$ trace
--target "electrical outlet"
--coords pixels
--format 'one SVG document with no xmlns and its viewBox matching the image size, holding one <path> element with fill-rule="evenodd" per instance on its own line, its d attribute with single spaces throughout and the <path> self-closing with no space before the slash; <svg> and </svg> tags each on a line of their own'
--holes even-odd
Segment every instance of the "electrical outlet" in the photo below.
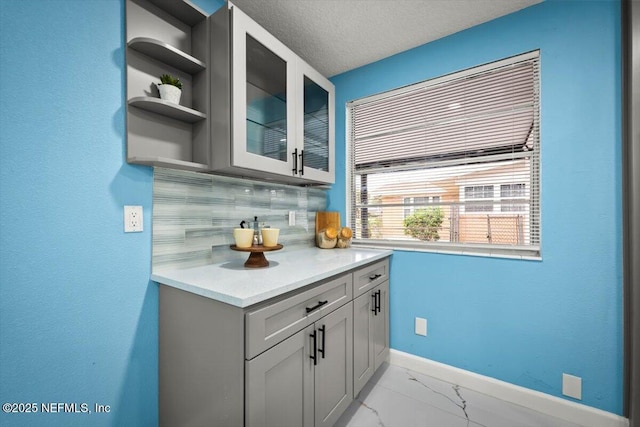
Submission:
<svg viewBox="0 0 640 427">
<path fill-rule="evenodd" d="M 143 232 L 143 206 L 124 206 L 124 232 Z"/>
<path fill-rule="evenodd" d="M 415 334 L 423 336 L 427 336 L 427 319 L 423 318 L 416 317 L 415 320 Z"/>
<path fill-rule="evenodd" d="M 575 399 L 581 400 L 582 388 L 582 381 L 581 377 L 579 377 L 563 373 L 562 376 L 562 394 L 571 397 Z"/>
<path fill-rule="evenodd" d="M 295 216 L 296 212 L 294 211 L 289 211 L 288 216 L 289 226 L 295 226 L 296 220 Z"/>
</svg>

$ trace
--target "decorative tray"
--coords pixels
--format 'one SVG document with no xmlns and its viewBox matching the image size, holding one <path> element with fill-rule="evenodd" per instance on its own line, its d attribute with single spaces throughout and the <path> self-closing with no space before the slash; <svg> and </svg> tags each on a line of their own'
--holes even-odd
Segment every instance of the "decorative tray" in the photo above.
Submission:
<svg viewBox="0 0 640 427">
<path fill-rule="evenodd" d="M 232 250 L 244 252 L 251 252 L 247 260 L 244 264 L 245 267 L 250 268 L 260 268 L 269 266 L 269 262 L 264 255 L 264 252 L 274 251 L 279 250 L 283 248 L 283 244 L 278 244 L 275 246 L 270 247 L 261 245 L 257 245 L 245 248 L 241 248 L 234 245 L 229 246 Z"/>
</svg>

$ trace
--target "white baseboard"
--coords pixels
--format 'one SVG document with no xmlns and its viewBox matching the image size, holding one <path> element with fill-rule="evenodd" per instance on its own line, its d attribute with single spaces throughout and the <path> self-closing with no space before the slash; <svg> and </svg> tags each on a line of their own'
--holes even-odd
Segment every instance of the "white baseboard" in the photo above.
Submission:
<svg viewBox="0 0 640 427">
<path fill-rule="evenodd" d="M 400 351 L 391 348 L 389 358 L 389 363 L 398 366 L 442 380 L 518 405 L 587 427 L 629 427 L 628 419 L 615 414 L 553 396 L 465 370 Z"/>
</svg>

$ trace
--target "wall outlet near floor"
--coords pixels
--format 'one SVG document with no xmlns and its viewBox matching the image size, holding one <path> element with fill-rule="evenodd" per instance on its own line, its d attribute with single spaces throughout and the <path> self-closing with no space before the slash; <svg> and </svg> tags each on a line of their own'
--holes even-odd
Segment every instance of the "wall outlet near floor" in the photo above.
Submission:
<svg viewBox="0 0 640 427">
<path fill-rule="evenodd" d="M 582 390 L 582 381 L 581 377 L 579 377 L 563 373 L 562 376 L 562 394 L 571 397 L 575 399 L 581 400 Z"/>
<path fill-rule="evenodd" d="M 124 205 L 124 232 L 143 232 L 143 206 L 128 206 Z"/>
<path fill-rule="evenodd" d="M 427 336 L 427 319 L 423 318 L 416 317 L 415 320 L 415 334 L 423 336 Z"/>
</svg>

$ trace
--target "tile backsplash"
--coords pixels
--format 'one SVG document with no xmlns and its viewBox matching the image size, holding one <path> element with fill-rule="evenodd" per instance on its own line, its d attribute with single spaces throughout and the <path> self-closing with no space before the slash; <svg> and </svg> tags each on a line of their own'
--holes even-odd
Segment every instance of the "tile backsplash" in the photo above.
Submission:
<svg viewBox="0 0 640 427">
<path fill-rule="evenodd" d="M 284 245 L 283 251 L 314 246 L 315 213 L 326 209 L 326 190 L 308 187 L 299 187 L 273 183 L 160 168 L 155 168 L 153 187 L 153 216 L 152 235 L 153 243 L 152 268 L 154 272 L 169 268 L 183 268 L 247 258 L 247 253 L 233 251 L 228 247 L 234 243 L 232 232 L 242 220 L 250 221 L 256 216 L 268 226 L 280 229 L 279 243 Z M 289 211 L 295 211 L 295 226 L 289 226 L 288 216 Z"/>
</svg>

